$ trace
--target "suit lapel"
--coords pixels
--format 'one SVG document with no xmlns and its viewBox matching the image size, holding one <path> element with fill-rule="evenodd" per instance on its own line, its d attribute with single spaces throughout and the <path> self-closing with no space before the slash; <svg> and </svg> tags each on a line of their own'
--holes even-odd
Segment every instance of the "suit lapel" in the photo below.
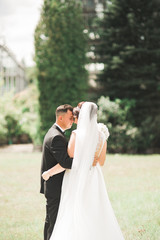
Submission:
<svg viewBox="0 0 160 240">
<path fill-rule="evenodd" d="M 64 136 L 64 132 L 57 126 L 54 124 L 52 127 L 56 129 Z"/>
</svg>

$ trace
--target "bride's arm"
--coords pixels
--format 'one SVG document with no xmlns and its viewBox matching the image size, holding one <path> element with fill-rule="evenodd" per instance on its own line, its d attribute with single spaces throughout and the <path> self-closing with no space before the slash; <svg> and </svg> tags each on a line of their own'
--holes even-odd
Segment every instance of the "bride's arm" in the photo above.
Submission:
<svg viewBox="0 0 160 240">
<path fill-rule="evenodd" d="M 44 172 L 43 171 L 42 178 L 46 181 L 52 176 L 62 172 L 66 169 L 62 167 L 61 166 L 60 164 L 56 164 L 55 166 Z"/>
<path fill-rule="evenodd" d="M 102 166 L 103 166 L 106 158 L 107 144 L 106 140 L 103 146 L 102 150 L 98 159 L 99 164 Z"/>
<path fill-rule="evenodd" d="M 98 161 L 100 165 L 103 166 L 106 158 L 107 144 L 107 143 L 105 140 L 103 147 L 99 156 L 100 157 L 96 156 L 99 154 L 97 153 L 96 152 L 94 159 L 93 166 L 97 166 L 96 165 Z"/>
<path fill-rule="evenodd" d="M 71 158 L 75 157 L 74 156 L 75 145 L 76 133 L 74 132 L 72 132 L 68 145 L 68 150 L 67 148 L 68 154 L 70 157 Z"/>
</svg>

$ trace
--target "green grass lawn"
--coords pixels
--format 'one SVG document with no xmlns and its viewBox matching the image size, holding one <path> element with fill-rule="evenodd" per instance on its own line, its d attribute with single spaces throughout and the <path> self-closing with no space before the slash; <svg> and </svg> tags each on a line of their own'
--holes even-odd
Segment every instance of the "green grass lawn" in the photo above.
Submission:
<svg viewBox="0 0 160 240">
<path fill-rule="evenodd" d="M 126 240 L 160 240 L 160 155 L 137 156 L 119 155 L 107 155 L 106 163 L 103 169 L 106 185 L 111 202 L 116 215 Z M 41 157 L 41 153 L 0 153 L 0 240 L 43 240 L 43 227 L 45 215 L 45 199 L 43 195 L 39 194 L 39 178 Z"/>
</svg>

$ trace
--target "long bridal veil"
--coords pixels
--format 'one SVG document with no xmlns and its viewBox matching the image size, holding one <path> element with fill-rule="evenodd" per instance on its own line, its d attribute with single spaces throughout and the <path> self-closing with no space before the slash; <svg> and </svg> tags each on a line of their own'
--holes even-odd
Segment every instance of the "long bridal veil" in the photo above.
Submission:
<svg viewBox="0 0 160 240">
<path fill-rule="evenodd" d="M 97 121 L 97 107 L 95 103 L 85 102 L 82 106 L 79 116 L 76 134 L 75 150 L 72 169 L 65 172 L 63 181 L 61 199 L 56 223 L 50 240 L 99 240 L 122 240 L 123 238 L 109 201 L 100 167 L 99 165 L 96 167 L 92 167 L 92 165 L 98 142 L 99 136 Z"/>
</svg>

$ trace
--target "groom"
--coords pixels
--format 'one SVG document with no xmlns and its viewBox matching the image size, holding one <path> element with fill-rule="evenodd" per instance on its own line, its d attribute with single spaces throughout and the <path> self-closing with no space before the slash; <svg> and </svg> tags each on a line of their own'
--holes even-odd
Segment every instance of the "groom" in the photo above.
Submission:
<svg viewBox="0 0 160 240">
<path fill-rule="evenodd" d="M 66 104 L 59 106 L 56 110 L 56 122 L 49 130 L 45 136 L 43 144 L 42 162 L 41 169 L 41 174 L 54 166 L 58 163 L 64 168 L 70 169 L 72 165 L 72 161 L 73 159 L 68 156 L 67 149 L 67 145 L 68 143 L 64 135 L 64 131 L 72 127 L 73 121 L 73 106 Z M 40 192 L 44 194 L 46 198 L 46 216 L 44 230 L 44 240 L 48 240 L 51 236 L 56 220 L 57 215 L 59 206 L 61 191 L 62 182 L 64 174 L 63 172 L 49 178 L 49 181 L 44 181 L 41 176 L 41 187 Z"/>
</svg>

